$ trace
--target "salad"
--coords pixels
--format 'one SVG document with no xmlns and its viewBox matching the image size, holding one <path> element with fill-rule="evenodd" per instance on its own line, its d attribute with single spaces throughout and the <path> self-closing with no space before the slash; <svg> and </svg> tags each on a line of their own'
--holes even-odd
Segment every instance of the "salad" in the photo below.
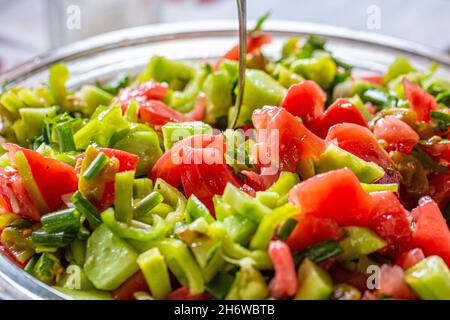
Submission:
<svg viewBox="0 0 450 320">
<path fill-rule="evenodd" d="M 418 71 L 403 57 L 396 58 L 384 74 L 353 75 L 351 66 L 333 56 L 322 37 L 290 38 L 283 46 L 279 60 L 264 56 L 263 47 L 271 41 L 270 35 L 260 30 L 261 24 L 249 35 L 245 89 L 241 109 L 235 107 L 239 51 L 236 45 L 215 62 L 185 62 L 154 56 L 139 76 L 120 75 L 109 83 L 99 82 L 72 89 L 65 86 L 70 72 L 62 62 L 51 67 L 47 83 L 35 88 L 5 87 L 0 96 L 1 133 L 0 180 L 0 249 L 13 263 L 42 282 L 76 299 L 196 299 L 295 299 L 299 300 L 450 299 L 450 204 L 450 81 L 435 76 L 437 65 Z M 228 127 L 236 116 L 236 127 Z"/>
</svg>

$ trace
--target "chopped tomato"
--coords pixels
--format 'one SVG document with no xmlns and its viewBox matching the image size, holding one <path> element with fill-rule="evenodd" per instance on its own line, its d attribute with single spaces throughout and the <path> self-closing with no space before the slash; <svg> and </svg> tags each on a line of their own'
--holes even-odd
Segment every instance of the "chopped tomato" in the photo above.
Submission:
<svg viewBox="0 0 450 320">
<path fill-rule="evenodd" d="M 121 89 L 118 95 L 114 100 L 113 103 L 119 102 L 118 103 L 122 104 L 122 107 L 127 107 L 128 103 L 133 99 L 139 103 L 150 100 L 163 100 L 167 96 L 169 89 L 166 83 L 159 83 L 151 80 L 143 83 L 138 84 L 137 86 L 129 87 Z"/>
<path fill-rule="evenodd" d="M 306 213 L 298 215 L 297 219 L 297 224 L 289 236 L 286 242 L 288 244 L 292 251 L 300 251 L 320 242 L 327 240 L 337 240 L 344 234 L 335 220 L 324 218 L 319 218 L 311 214 Z"/>
<path fill-rule="evenodd" d="M 368 215 L 372 209 L 373 203 L 371 196 L 363 190 L 360 183 L 354 173 L 349 168 L 343 168 L 314 176 L 296 185 L 289 193 L 289 201 L 299 207 L 303 214 L 313 214 L 318 217 L 333 219 L 340 225 L 346 226 L 351 225 L 357 225 L 366 220 Z"/>
<path fill-rule="evenodd" d="M 275 274 L 269 285 L 269 289 L 272 297 L 279 299 L 281 298 L 294 296 L 297 292 L 298 286 L 298 282 L 297 275 L 292 255 L 289 246 L 285 242 L 277 240 L 278 241 L 271 241 L 269 247 L 268 252 L 274 266 Z"/>
<path fill-rule="evenodd" d="M 380 273 L 380 287 L 376 292 L 378 296 L 385 296 L 390 297 L 396 299 L 404 299 L 408 300 L 417 298 L 413 292 L 406 283 L 403 269 L 400 267 L 395 265 L 391 266 L 391 265 L 384 264 L 381 268 Z"/>
<path fill-rule="evenodd" d="M 40 214 L 39 210 L 25 188 L 22 179 L 16 170 L 10 167 L 0 168 L 0 194 L 7 204 L 11 211 L 25 218 L 36 221 L 40 221 Z"/>
<path fill-rule="evenodd" d="M 339 98 L 335 101 L 327 110 L 320 115 L 312 122 L 307 124 L 307 127 L 321 138 L 326 138 L 329 128 L 336 124 L 343 123 L 352 123 L 368 128 L 367 123 L 364 117 L 360 111 L 351 103 L 344 99 Z"/>
<path fill-rule="evenodd" d="M 289 88 L 281 104 L 281 106 L 292 114 L 301 118 L 304 122 L 309 122 L 315 119 L 323 112 L 326 99 L 326 95 L 318 84 L 311 80 L 307 80 L 300 83 L 294 84 Z"/>
<path fill-rule="evenodd" d="M 206 293 L 194 294 L 190 294 L 189 289 L 185 287 L 180 287 L 172 292 L 168 295 L 167 300 L 209 300 L 210 298 Z"/>
<path fill-rule="evenodd" d="M 20 263 L 1 243 L 0 246 L 0 254 L 2 254 L 7 257 L 10 261 L 20 268 L 23 269 L 24 269 L 26 265 L 26 261 L 25 263 Z"/>
<path fill-rule="evenodd" d="M 258 173 L 251 171 L 244 170 L 240 172 L 246 179 L 247 184 L 255 190 L 258 191 L 262 191 L 267 189 L 278 179 L 279 175 L 279 173 L 275 174 L 264 174 L 264 172 Z"/>
<path fill-rule="evenodd" d="M 310 157 L 318 157 L 325 151 L 326 147 L 325 142 L 310 131 L 306 127 L 284 108 L 267 106 L 254 112 L 252 118 L 254 126 L 257 130 L 256 138 L 257 144 L 257 157 L 258 161 L 262 167 L 277 167 L 278 171 L 289 171 L 294 172 L 299 160 Z"/>
<path fill-rule="evenodd" d="M 355 79 L 359 79 L 364 81 L 376 85 L 382 85 L 382 81 L 384 76 L 382 75 L 373 74 L 371 75 L 365 75 Z"/>
<path fill-rule="evenodd" d="M 430 197 L 427 196 L 420 199 L 418 207 L 412 210 L 413 223 L 412 248 L 421 248 L 426 256 L 435 255 L 440 256 L 450 267 L 450 232 L 445 220 L 438 206 Z"/>
<path fill-rule="evenodd" d="M 12 209 L 9 201 L 8 198 L 5 197 L 1 195 L 1 190 L 0 192 L 0 214 L 8 212 L 12 212 Z"/>
<path fill-rule="evenodd" d="M 331 142 L 335 141 L 339 147 L 353 154 L 366 161 L 376 163 L 386 171 L 386 175 L 377 182 L 380 183 L 398 183 L 399 179 L 396 171 L 395 170 L 395 165 L 387 153 L 378 143 L 376 138 L 370 130 L 358 125 L 350 123 L 343 123 L 341 124 L 337 124 L 331 127 L 327 135 L 326 140 L 327 142 Z"/>
<path fill-rule="evenodd" d="M 410 108 L 416 112 L 418 121 L 430 122 L 430 112 L 433 110 L 438 110 L 439 107 L 433 96 L 428 93 L 417 84 L 415 83 L 411 83 L 405 76 L 403 79 L 403 85 L 405 97 L 409 100 Z"/>
<path fill-rule="evenodd" d="M 134 293 L 138 291 L 144 291 L 148 292 L 149 288 L 142 272 L 138 271 L 123 283 L 117 289 L 112 292 L 112 295 L 115 300 L 135 300 Z"/>
<path fill-rule="evenodd" d="M 421 146 L 425 151 L 427 153 L 436 161 L 440 164 L 446 166 L 450 166 L 450 142 L 446 141 L 442 141 L 431 144 L 427 144 Z"/>
<path fill-rule="evenodd" d="M 362 223 L 361 225 L 372 229 L 380 236 L 388 242 L 388 244 L 383 250 L 384 253 L 395 254 L 404 250 L 409 244 L 411 240 L 411 234 L 410 223 L 406 211 L 395 194 L 390 191 L 383 191 L 370 193 L 373 203 L 373 207 L 368 217 L 367 221 Z"/>
<path fill-rule="evenodd" d="M 450 173 L 437 173 L 429 182 L 430 190 L 430 194 L 437 203 L 442 210 L 444 210 L 450 202 Z"/>
<path fill-rule="evenodd" d="M 150 100 L 144 102 L 140 104 L 139 114 L 139 118 L 143 121 L 149 123 L 153 125 L 161 126 L 169 122 L 180 122 L 189 121 L 188 117 L 184 114 L 171 108 L 163 102 L 158 100 Z"/>
<path fill-rule="evenodd" d="M 247 42 L 247 53 L 254 53 L 258 51 L 262 46 L 271 42 L 271 38 L 269 34 L 259 33 L 248 37 Z M 220 66 L 221 62 L 225 59 L 231 60 L 238 61 L 239 57 L 239 45 L 236 45 L 232 48 L 223 56 L 216 62 L 213 69 L 217 71 Z"/>
<path fill-rule="evenodd" d="M 23 152 L 27 160 L 34 179 L 47 205 L 50 212 L 56 209 L 63 203 L 62 196 L 69 193 L 76 191 L 78 186 L 78 179 L 75 169 L 71 166 L 55 159 L 46 157 L 35 151 L 23 148 L 14 144 L 6 143 L 2 146 L 10 151 L 10 156 L 13 161 L 13 156 L 16 152 L 21 151 Z"/>
<path fill-rule="evenodd" d="M 412 266 L 416 264 L 425 258 L 424 254 L 422 250 L 418 248 L 414 248 L 401 254 L 395 263 L 399 266 L 404 270 L 405 270 Z"/>
<path fill-rule="evenodd" d="M 394 116 L 388 116 L 384 118 L 377 121 L 374 127 L 374 134 L 377 139 L 381 139 L 385 140 L 388 144 L 388 151 L 395 150 L 399 151 L 403 153 L 410 154 L 415 144 L 419 142 L 420 138 L 418 134 L 407 124 Z"/>
</svg>

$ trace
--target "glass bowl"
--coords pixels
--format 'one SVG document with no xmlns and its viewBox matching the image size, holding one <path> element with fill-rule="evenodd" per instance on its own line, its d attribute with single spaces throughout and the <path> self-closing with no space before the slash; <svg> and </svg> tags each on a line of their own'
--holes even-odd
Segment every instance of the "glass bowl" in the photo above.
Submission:
<svg viewBox="0 0 450 320">
<path fill-rule="evenodd" d="M 60 61 L 65 62 L 72 74 L 68 86 L 75 89 L 84 83 L 93 83 L 97 80 L 108 80 L 118 73 L 127 72 L 132 76 L 142 71 L 151 56 L 162 55 L 168 58 L 198 61 L 210 61 L 219 57 L 237 42 L 237 23 L 233 21 L 209 21 L 152 25 L 112 32 L 69 45 L 38 56 L 30 61 L 0 75 L 0 83 L 6 83 L 6 87 L 13 86 L 35 86 L 47 80 L 49 66 Z M 302 37 L 311 34 L 320 35 L 328 38 L 327 47 L 341 60 L 354 66 L 355 74 L 379 73 L 384 72 L 397 55 L 404 55 L 419 69 L 428 67 L 431 63 L 436 62 L 442 65 L 437 74 L 450 80 L 450 56 L 417 44 L 376 34 L 335 27 L 306 23 L 279 21 L 268 21 L 264 29 L 273 36 L 273 42 L 263 49 L 267 55 L 277 58 L 282 44 L 288 38 L 294 36 Z M 0 254 L 0 298 L 7 299 L 67 299 L 68 297 L 37 280 L 14 265 L 4 256 Z"/>
</svg>

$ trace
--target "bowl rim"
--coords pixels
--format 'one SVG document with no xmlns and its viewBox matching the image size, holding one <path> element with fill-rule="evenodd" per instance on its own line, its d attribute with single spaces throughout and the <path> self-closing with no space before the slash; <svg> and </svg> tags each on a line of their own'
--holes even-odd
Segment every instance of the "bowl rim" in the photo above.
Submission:
<svg viewBox="0 0 450 320">
<path fill-rule="evenodd" d="M 198 38 L 205 37 L 232 35 L 237 34 L 237 22 L 233 20 L 203 20 L 195 21 L 155 24 L 118 30 L 82 40 L 69 45 L 50 50 L 35 57 L 0 74 L 0 83 L 6 83 L 6 88 L 19 82 L 23 79 L 36 72 L 47 69 L 50 65 L 62 61 L 68 61 L 109 50 L 135 45 L 176 39 L 182 36 L 194 36 Z M 342 40 L 346 40 L 378 46 L 385 49 L 392 49 L 402 52 L 417 55 L 432 60 L 450 67 L 450 55 L 427 46 L 417 43 L 371 32 L 354 30 L 347 28 L 321 24 L 290 21 L 269 20 L 265 25 L 264 30 L 275 35 L 293 36 L 301 34 L 313 34 Z M 0 254 L 0 279 L 4 282 L 6 293 L 14 295 L 21 294 L 19 298 L 40 299 L 66 299 L 71 298 L 39 281 L 16 266 L 6 257 Z"/>
</svg>

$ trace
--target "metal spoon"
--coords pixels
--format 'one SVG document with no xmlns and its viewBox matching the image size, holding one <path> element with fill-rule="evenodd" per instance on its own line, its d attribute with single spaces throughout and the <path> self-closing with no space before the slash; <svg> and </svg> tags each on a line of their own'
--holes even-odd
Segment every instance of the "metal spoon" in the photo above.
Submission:
<svg viewBox="0 0 450 320">
<path fill-rule="evenodd" d="M 247 53 L 247 23 L 246 4 L 246 0 L 236 0 L 237 2 L 238 15 L 239 25 L 239 69 L 238 88 L 236 100 L 235 105 L 235 113 L 233 118 L 231 122 L 229 123 L 228 128 L 234 128 L 238 119 L 243 99 L 245 80 L 246 59 Z"/>
</svg>

